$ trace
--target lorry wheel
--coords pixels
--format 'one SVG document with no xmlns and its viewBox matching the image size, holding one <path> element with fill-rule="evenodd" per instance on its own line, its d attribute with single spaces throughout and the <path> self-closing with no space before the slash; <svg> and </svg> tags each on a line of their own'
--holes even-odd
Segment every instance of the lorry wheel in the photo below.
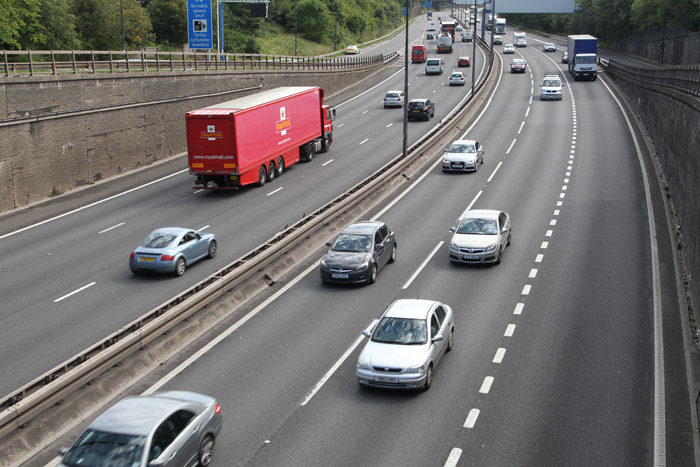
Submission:
<svg viewBox="0 0 700 467">
<path fill-rule="evenodd" d="M 258 186 L 262 187 L 263 186 L 264 186 L 267 180 L 267 172 L 265 167 L 264 165 L 260 167 L 259 176 Z"/>
<path fill-rule="evenodd" d="M 315 146 L 312 144 L 311 143 L 308 147 L 307 155 L 305 160 L 307 161 L 305 162 L 311 162 L 315 154 Z"/>
<path fill-rule="evenodd" d="M 277 175 L 278 177 L 282 175 L 285 169 L 284 164 L 284 159 L 281 157 L 279 157 L 277 163 Z"/>
<path fill-rule="evenodd" d="M 275 178 L 276 176 L 276 172 L 275 163 L 273 162 L 271 162 L 268 171 L 268 178 L 267 176 L 268 182 L 272 182 Z"/>
<path fill-rule="evenodd" d="M 330 135 L 326 135 L 323 140 L 322 145 L 322 152 L 325 153 L 329 151 L 331 143 L 331 137 Z"/>
</svg>

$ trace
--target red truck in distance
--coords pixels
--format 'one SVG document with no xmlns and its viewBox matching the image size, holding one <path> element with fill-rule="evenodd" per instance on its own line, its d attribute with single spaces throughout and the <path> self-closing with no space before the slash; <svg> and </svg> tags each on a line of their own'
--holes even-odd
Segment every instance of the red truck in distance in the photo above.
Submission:
<svg viewBox="0 0 700 467">
<path fill-rule="evenodd" d="M 324 90 L 314 86 L 277 88 L 191 111 L 186 114 L 186 131 L 189 170 L 196 178 L 194 189 L 233 189 L 250 184 L 261 186 L 279 176 L 289 167 L 299 161 L 310 161 L 317 152 L 327 152 L 332 144 L 333 122 L 335 110 L 323 104 Z"/>
</svg>

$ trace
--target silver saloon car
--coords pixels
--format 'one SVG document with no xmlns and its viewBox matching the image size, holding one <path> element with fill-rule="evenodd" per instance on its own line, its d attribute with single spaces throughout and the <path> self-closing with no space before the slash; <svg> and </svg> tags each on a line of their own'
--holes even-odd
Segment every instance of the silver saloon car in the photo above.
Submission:
<svg viewBox="0 0 700 467">
<path fill-rule="evenodd" d="M 510 216 L 505 212 L 494 210 L 469 210 L 456 226 L 449 229 L 454 232 L 449 248 L 449 260 L 454 263 L 467 263 L 471 264 L 488 263 L 500 264 L 504 249 L 511 243 L 511 225 Z"/>
<path fill-rule="evenodd" d="M 202 233 L 191 229 L 176 227 L 156 229 L 146 239 L 143 244 L 132 251 L 129 262 L 130 269 L 134 274 L 144 272 L 171 273 L 181 277 L 187 267 L 204 258 L 213 258 L 217 252 L 217 243 L 214 233 Z"/>
<path fill-rule="evenodd" d="M 449 148 L 444 149 L 445 153 L 442 162 L 442 168 L 443 172 L 458 172 L 477 171 L 479 167 L 484 161 L 484 147 L 477 142 L 472 140 L 455 140 Z"/>
<path fill-rule="evenodd" d="M 438 301 L 413 299 L 399 299 L 392 303 L 382 316 L 372 331 L 364 331 L 363 334 L 369 338 L 358 359 L 356 373 L 360 385 L 400 389 L 427 389 L 431 387 L 435 368 L 445 354 L 452 349 L 454 336 L 454 318 L 452 308 Z"/>
<path fill-rule="evenodd" d="M 214 445 L 222 426 L 221 407 L 214 398 L 193 392 L 181 391 L 170 391 L 144 396 L 129 397 L 120 401 L 94 420 L 82 433 L 69 449 L 63 448 L 58 452 L 62 457 L 58 467 L 113 466 L 144 467 L 148 466 L 179 467 L 208 466 L 212 461 Z"/>
<path fill-rule="evenodd" d="M 332 243 L 326 243 L 330 248 L 320 261 L 320 275 L 323 282 L 348 283 L 374 283 L 380 270 L 387 264 L 395 262 L 397 253 L 397 245 L 394 233 L 388 227 L 385 223 L 376 221 L 365 221 L 352 224 L 345 228 Z"/>
</svg>

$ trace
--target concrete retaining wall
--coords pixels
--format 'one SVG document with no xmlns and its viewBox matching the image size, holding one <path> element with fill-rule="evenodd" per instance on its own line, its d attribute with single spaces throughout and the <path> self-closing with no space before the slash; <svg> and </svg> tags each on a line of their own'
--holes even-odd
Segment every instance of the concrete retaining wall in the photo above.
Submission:
<svg viewBox="0 0 700 467">
<path fill-rule="evenodd" d="M 185 112 L 277 86 L 302 85 L 318 85 L 330 95 L 362 80 L 382 68 L 382 64 L 351 70 L 288 70 L 269 72 L 216 71 L 204 72 L 136 73 L 123 74 L 40 76 L 0 80 L 0 139 L 3 143 L 0 153 L 0 213 L 31 204 L 80 186 L 171 157 L 186 150 L 185 129 Z"/>
</svg>

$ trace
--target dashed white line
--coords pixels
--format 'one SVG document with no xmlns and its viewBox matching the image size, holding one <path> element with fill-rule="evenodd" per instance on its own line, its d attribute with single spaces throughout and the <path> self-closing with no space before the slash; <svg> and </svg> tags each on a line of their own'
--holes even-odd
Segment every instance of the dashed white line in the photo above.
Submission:
<svg viewBox="0 0 700 467">
<path fill-rule="evenodd" d="M 196 230 L 199 231 L 200 231 L 200 232 L 205 230 L 206 229 L 210 227 L 210 225 L 206 225 L 202 227 Z"/>
<path fill-rule="evenodd" d="M 535 278 L 538 272 L 538 269 L 534 268 L 532 268 L 529 273 L 528 277 L 531 278 Z"/>
<path fill-rule="evenodd" d="M 530 110 L 531 107 L 529 105 L 526 111 L 525 117 L 528 117 Z"/>
<path fill-rule="evenodd" d="M 54 304 L 61 301 L 84 290 L 96 284 L 96 282 L 92 282 L 75 290 L 61 297 L 54 300 Z"/>
<path fill-rule="evenodd" d="M 276 189 L 266 195 L 266 196 L 270 196 L 282 190 L 283 188 L 284 187 L 280 187 Z"/>
<path fill-rule="evenodd" d="M 471 409 L 464 423 L 463 427 L 466 428 L 472 428 L 474 427 L 477 420 L 480 412 L 479 409 L 475 408 Z"/>
<path fill-rule="evenodd" d="M 502 161 L 500 161 L 487 180 L 487 182 L 491 182 L 491 181 L 501 166 L 502 165 Z"/>
<path fill-rule="evenodd" d="M 543 254 L 538 254 L 536 257 L 535 262 L 537 263 L 541 263 L 543 259 Z M 543 244 L 542 248 L 546 248 L 546 245 L 549 243 L 547 242 L 543 242 Z"/>
<path fill-rule="evenodd" d="M 495 378 L 491 376 L 487 376 L 482 383 L 481 387 L 480 388 L 479 393 L 486 394 L 488 394 Z"/>
<path fill-rule="evenodd" d="M 450 453 L 447 460 L 444 465 L 444 467 L 456 467 L 459 459 L 461 457 L 462 451 L 461 449 L 457 448 L 453 448 Z"/>
<path fill-rule="evenodd" d="M 510 152 L 517 140 L 518 139 L 514 139 L 506 152 L 506 155 L 510 153 Z"/>
<path fill-rule="evenodd" d="M 554 219 L 550 220 L 550 221 L 549 225 L 552 226 L 556 225 L 556 222 L 558 222 Z"/>
<path fill-rule="evenodd" d="M 504 333 L 504 337 L 512 337 L 514 333 L 516 326 L 515 324 L 508 324 L 508 325 L 505 332 Z"/>
<path fill-rule="evenodd" d="M 385 127 L 387 128 L 391 127 L 394 123 L 392 123 L 394 122 L 390 123 Z"/>
<path fill-rule="evenodd" d="M 366 111 L 362 112 L 362 115 L 366 114 L 368 111 L 369 110 L 364 110 Z"/>
<path fill-rule="evenodd" d="M 522 312 L 524 308 L 524 303 L 520 303 L 516 304 L 513 314 L 518 315 L 522 314 Z"/>
<path fill-rule="evenodd" d="M 361 145 L 368 141 L 369 139 L 370 138 L 366 138 L 366 139 L 360 142 L 359 144 Z"/>
<path fill-rule="evenodd" d="M 336 126 L 339 128 L 345 125 L 345 123 L 342 123 Z"/>
<path fill-rule="evenodd" d="M 558 216 L 560 214 L 560 210 L 556 209 L 558 210 L 554 210 L 553 214 L 554 216 Z"/>
<path fill-rule="evenodd" d="M 407 289 L 424 268 L 430 260 L 444 243 L 444 241 L 440 241 L 437 245 L 424 261 L 409 279 L 402 288 Z"/>
<path fill-rule="evenodd" d="M 495 363 L 502 363 L 506 350 L 505 348 L 498 348 L 492 362 Z"/>
<path fill-rule="evenodd" d="M 122 222 L 120 223 L 103 230 L 98 232 L 98 235 L 112 230 L 121 226 L 125 224 L 126 223 Z"/>
<path fill-rule="evenodd" d="M 531 285 L 527 284 L 525 284 L 521 292 L 521 295 L 529 295 L 531 289 Z"/>
<path fill-rule="evenodd" d="M 548 243 L 547 241 L 543 241 L 541 245 L 541 249 L 546 249 L 548 247 Z M 539 256 L 541 256 L 540 254 Z"/>
<path fill-rule="evenodd" d="M 331 159 L 327 161 L 322 164 L 323 168 L 324 167 L 329 164 L 333 162 L 334 160 L 335 159 Z"/>
<path fill-rule="evenodd" d="M 480 197 L 483 192 L 484 191 L 479 191 L 464 211 L 459 218 L 460 219 L 462 219 Z"/>
<path fill-rule="evenodd" d="M 523 121 L 520 126 L 519 130 L 518 130 L 517 134 L 520 134 L 524 126 L 525 122 L 526 121 Z"/>
</svg>

